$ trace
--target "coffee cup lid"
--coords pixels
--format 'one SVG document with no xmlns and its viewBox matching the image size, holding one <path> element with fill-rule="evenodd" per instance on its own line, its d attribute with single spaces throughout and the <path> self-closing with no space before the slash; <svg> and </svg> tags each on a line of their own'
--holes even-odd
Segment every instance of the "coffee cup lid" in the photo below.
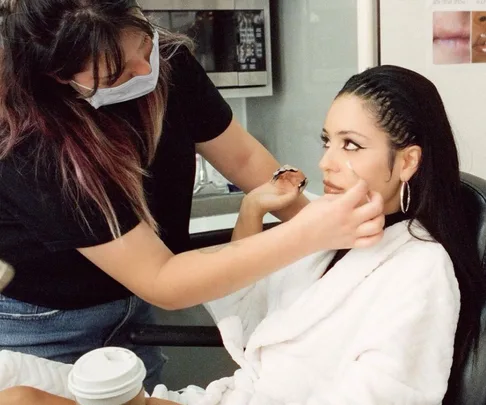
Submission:
<svg viewBox="0 0 486 405">
<path fill-rule="evenodd" d="M 106 347 L 94 350 L 80 357 L 71 370 L 68 377 L 68 386 L 72 394 L 77 397 L 92 399 L 101 399 L 124 394 L 133 390 L 138 387 L 142 388 L 144 379 L 146 375 L 146 370 L 144 364 L 134 353 L 127 349 L 115 347 Z"/>
</svg>

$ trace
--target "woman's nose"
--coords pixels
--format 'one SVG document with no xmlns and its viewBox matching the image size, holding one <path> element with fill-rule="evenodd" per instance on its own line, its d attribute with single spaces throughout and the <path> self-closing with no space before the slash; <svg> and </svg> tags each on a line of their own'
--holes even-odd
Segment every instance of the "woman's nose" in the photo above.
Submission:
<svg viewBox="0 0 486 405">
<path fill-rule="evenodd" d="M 141 76 L 150 74 L 152 70 L 150 62 L 151 48 L 149 50 L 145 50 L 143 53 L 139 53 L 136 58 L 132 59 L 131 68 L 131 76 L 133 77 L 137 76 Z"/>
<path fill-rule="evenodd" d="M 323 171 L 331 171 L 335 172 L 339 171 L 339 166 L 338 157 L 336 156 L 336 152 L 329 148 L 330 149 L 326 149 L 319 163 L 319 168 Z"/>
<path fill-rule="evenodd" d="M 131 72 L 131 76 L 133 77 L 138 76 L 142 76 L 150 74 L 152 70 L 150 63 L 146 59 L 142 57 L 142 58 L 135 60 L 137 61 L 132 61 Z"/>
</svg>

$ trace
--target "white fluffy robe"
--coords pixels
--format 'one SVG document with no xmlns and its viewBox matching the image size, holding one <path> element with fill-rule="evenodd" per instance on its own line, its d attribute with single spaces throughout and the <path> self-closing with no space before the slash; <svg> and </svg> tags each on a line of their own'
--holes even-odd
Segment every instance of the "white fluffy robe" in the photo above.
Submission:
<svg viewBox="0 0 486 405">
<path fill-rule="evenodd" d="M 193 385 L 179 392 L 170 392 L 162 385 L 156 388 L 153 395 L 189 405 L 383 405 L 388 404 L 419 405 L 440 404 L 445 393 L 452 362 L 454 336 L 460 307 L 460 295 L 451 260 L 441 245 L 416 239 L 408 233 L 406 221 L 388 228 L 382 241 L 372 248 L 352 250 L 323 277 L 323 273 L 335 252 L 321 252 L 305 258 L 251 287 L 209 304 L 208 309 L 217 323 L 227 350 L 240 367 L 233 376 L 213 382 L 204 390 Z M 412 230 L 422 238 L 431 239 L 417 224 Z"/>
</svg>

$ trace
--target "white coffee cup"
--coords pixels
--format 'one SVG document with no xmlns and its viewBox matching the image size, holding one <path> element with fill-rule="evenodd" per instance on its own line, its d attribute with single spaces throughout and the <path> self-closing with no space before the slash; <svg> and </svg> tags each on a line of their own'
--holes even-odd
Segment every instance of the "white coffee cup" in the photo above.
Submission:
<svg viewBox="0 0 486 405">
<path fill-rule="evenodd" d="M 79 405 L 120 405 L 129 403 L 135 405 L 144 404 L 144 398 L 143 381 L 146 375 L 146 370 L 142 361 L 131 351 L 123 348 L 113 347 L 106 347 L 91 351 L 79 358 L 68 375 L 68 387 Z"/>
</svg>

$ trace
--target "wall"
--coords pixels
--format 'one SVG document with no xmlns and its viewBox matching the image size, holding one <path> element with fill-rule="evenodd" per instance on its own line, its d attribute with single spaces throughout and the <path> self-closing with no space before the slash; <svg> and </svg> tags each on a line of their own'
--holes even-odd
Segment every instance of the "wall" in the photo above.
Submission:
<svg viewBox="0 0 486 405">
<path fill-rule="evenodd" d="M 274 39 L 272 47 L 274 76 L 274 97 L 247 99 L 247 116 L 248 130 L 266 145 L 281 163 L 288 163 L 300 167 L 311 180 L 307 190 L 322 195 L 322 177 L 317 167 L 322 151 L 319 136 L 326 113 L 335 95 L 349 77 L 357 71 L 356 17 L 356 0 L 281 0 L 272 2 L 271 14 L 273 21 L 272 34 Z"/>
<path fill-rule="evenodd" d="M 239 121 L 241 125 L 245 128 L 247 127 L 247 99 L 243 98 L 232 98 L 226 100 L 232 109 L 235 118 Z"/>
<path fill-rule="evenodd" d="M 435 83 L 442 97 L 453 128 L 459 149 L 461 161 L 461 170 L 486 178 L 486 128 L 481 117 L 485 117 L 486 99 L 486 63 L 447 65 L 432 65 L 432 1 L 381 0 L 381 58 L 383 64 L 397 64 L 417 71 L 425 75 Z M 463 7 L 464 12 L 475 9 L 486 10 L 485 5 L 474 5 L 480 3 L 470 0 Z M 449 7 L 440 7 L 440 9 L 460 10 L 462 6 L 455 4 Z"/>
</svg>

